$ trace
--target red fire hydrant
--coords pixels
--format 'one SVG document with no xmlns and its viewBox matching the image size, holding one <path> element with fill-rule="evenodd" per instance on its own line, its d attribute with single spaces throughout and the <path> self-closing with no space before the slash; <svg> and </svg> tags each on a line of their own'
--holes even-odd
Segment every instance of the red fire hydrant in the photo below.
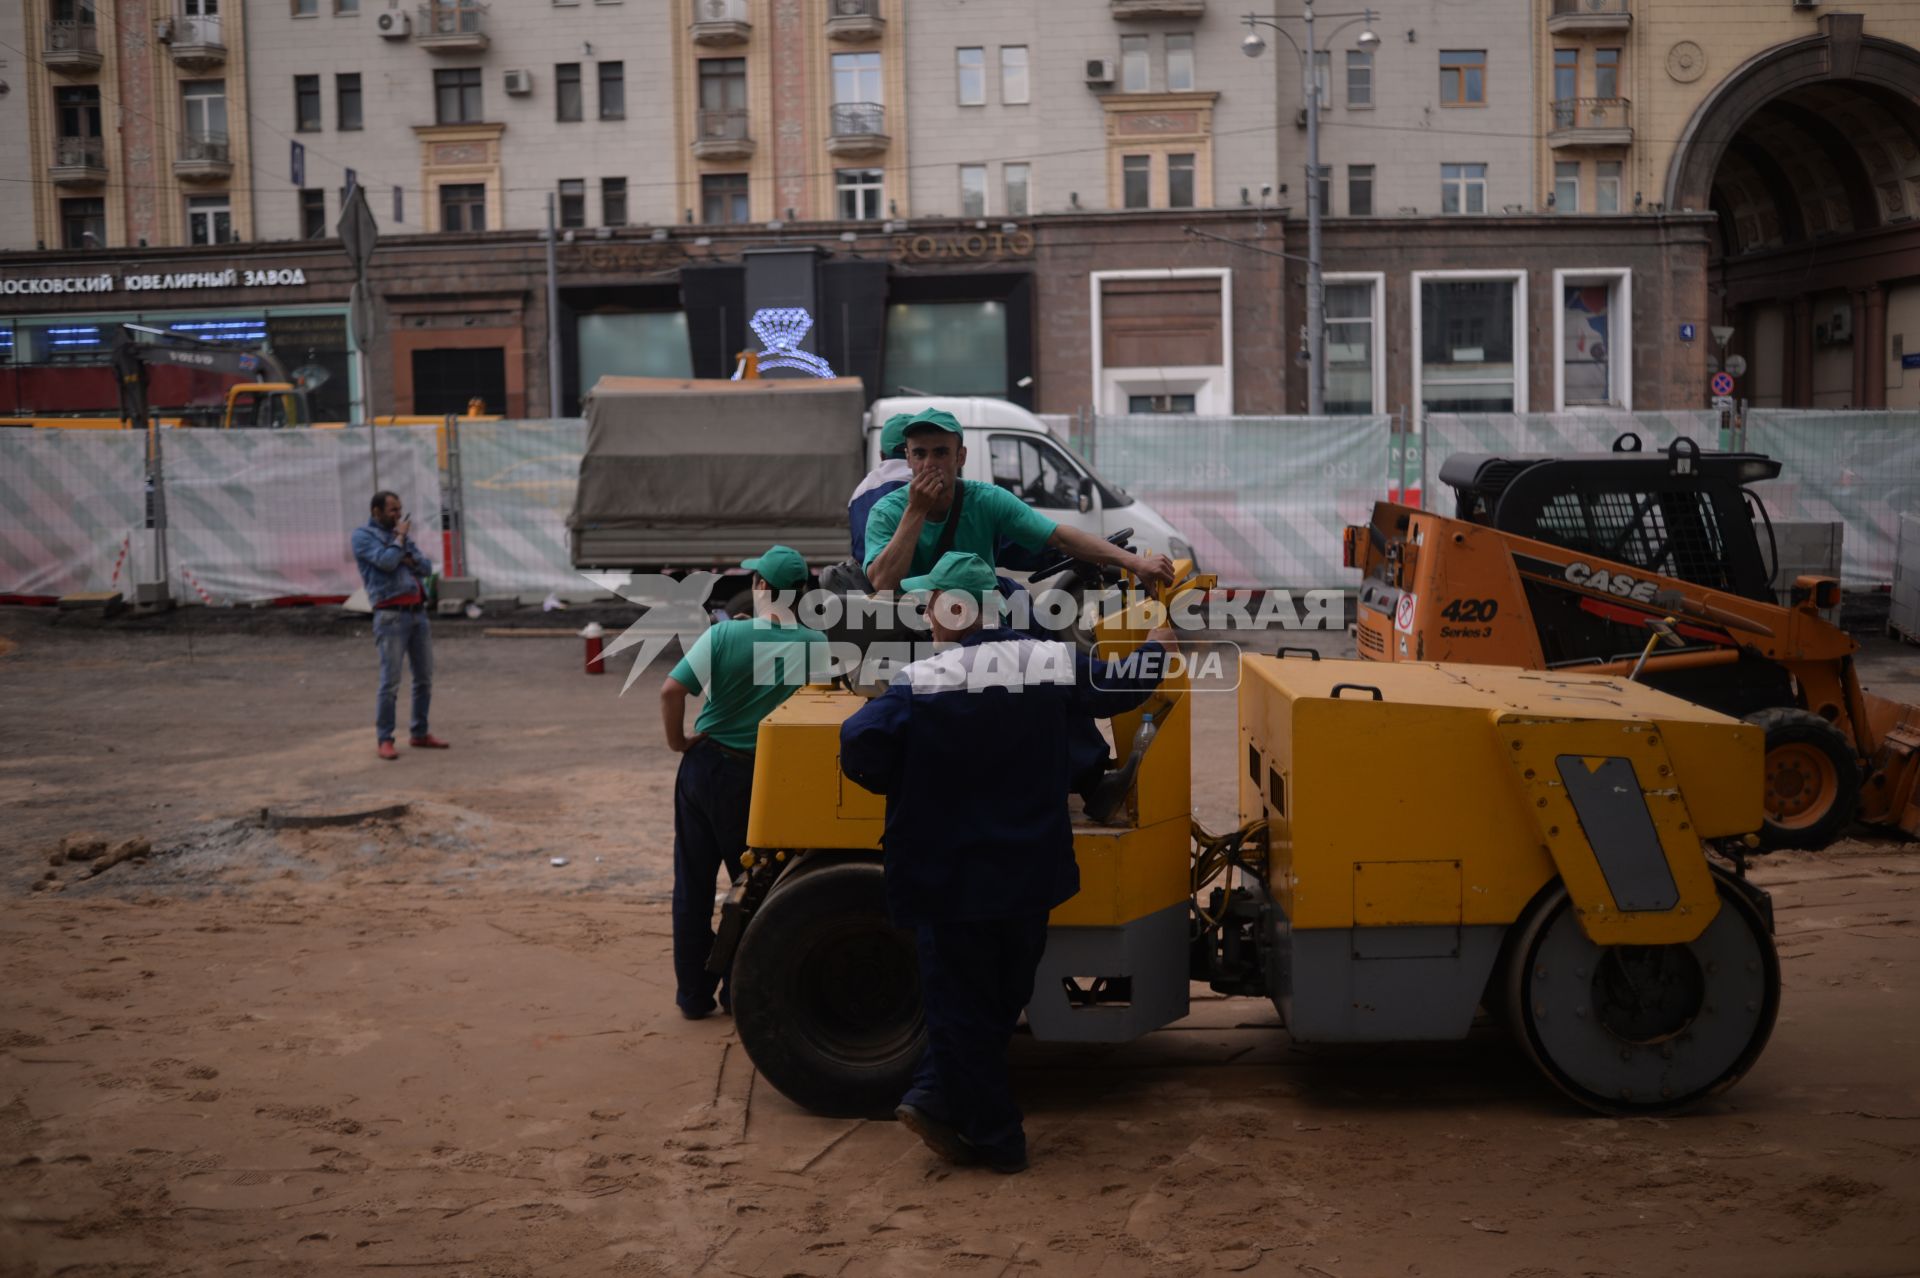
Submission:
<svg viewBox="0 0 1920 1278">
<path fill-rule="evenodd" d="M 598 622 L 591 622 L 580 632 L 585 641 L 585 670 L 589 675 L 605 674 L 605 668 L 602 658 L 602 653 L 604 630 Z"/>
</svg>

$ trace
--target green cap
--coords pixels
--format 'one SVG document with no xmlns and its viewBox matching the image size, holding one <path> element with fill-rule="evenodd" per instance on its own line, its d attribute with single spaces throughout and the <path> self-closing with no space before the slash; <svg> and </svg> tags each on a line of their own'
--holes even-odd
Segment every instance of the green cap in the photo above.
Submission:
<svg viewBox="0 0 1920 1278">
<path fill-rule="evenodd" d="M 951 413 L 938 409 L 929 408 L 909 418 L 902 426 L 902 438 L 912 435 L 924 427 L 929 427 L 964 437 L 964 429 L 958 421 Z"/>
<path fill-rule="evenodd" d="M 998 582 L 994 569 L 977 555 L 956 550 L 945 553 L 929 573 L 904 579 L 899 586 L 903 594 L 930 592 L 952 592 L 965 594 L 983 603 L 998 594 Z"/>
<path fill-rule="evenodd" d="M 757 573 L 776 589 L 794 589 L 804 584 L 808 575 L 808 567 L 803 557 L 790 547 L 775 544 L 760 556 L 743 561 L 741 566 Z"/>
<path fill-rule="evenodd" d="M 880 444 L 880 454 L 883 459 L 893 457 L 904 449 L 906 425 L 913 420 L 913 414 L 899 413 L 888 418 L 883 427 Z"/>
</svg>

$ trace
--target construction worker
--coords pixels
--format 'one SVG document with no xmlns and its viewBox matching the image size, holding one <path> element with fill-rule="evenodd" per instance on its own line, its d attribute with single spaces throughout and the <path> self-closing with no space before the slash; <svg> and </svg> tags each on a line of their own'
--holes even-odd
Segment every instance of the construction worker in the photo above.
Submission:
<svg viewBox="0 0 1920 1278">
<path fill-rule="evenodd" d="M 902 591 L 932 593 L 927 612 L 937 651 L 903 668 L 884 695 L 863 705 L 841 728 L 841 765 L 849 779 L 887 798 L 882 843 L 887 899 L 893 922 L 914 932 L 929 1045 L 895 1117 L 947 1161 L 1014 1173 L 1027 1167 L 1026 1141 L 1006 1062 L 1006 1045 L 1031 994 L 1051 910 L 1079 890 L 1068 804 L 1070 726 L 1077 720 L 1120 713 L 1145 701 L 1159 682 L 1144 660 L 1132 670 L 1091 660 L 1064 642 L 1034 638 L 988 619 L 1000 600 L 994 569 L 974 554 L 952 550 L 927 573 L 901 582 Z M 1173 647 L 1174 633 L 1162 627 L 1142 649 Z"/>
<path fill-rule="evenodd" d="M 685 1018 L 698 1020 L 713 1012 L 717 983 L 721 1008 L 731 1011 L 728 988 L 705 970 L 713 945 L 712 915 L 718 872 L 724 864 L 732 881 L 740 875 L 752 786 L 754 753 L 760 721 L 806 681 L 810 647 L 825 637 L 798 624 L 793 611 L 810 578 L 806 562 L 796 550 L 778 544 L 740 565 L 751 572 L 752 617 L 718 622 L 704 631 L 663 682 L 660 695 L 667 746 L 682 756 L 675 783 L 674 881 L 672 911 L 677 1006 Z M 691 737 L 685 733 L 685 701 L 696 693 L 705 697 Z"/>
<path fill-rule="evenodd" d="M 867 518 L 863 563 L 875 591 L 895 590 L 908 575 L 928 573 L 948 548 L 975 554 L 991 565 L 1002 539 L 1031 552 L 1050 547 L 1085 562 L 1123 567 L 1146 585 L 1168 585 L 1172 579 L 1172 561 L 1164 554 L 1138 555 L 1073 526 L 1057 524 L 996 484 L 960 478 L 966 459 L 963 428 L 949 412 L 928 408 L 902 425 L 911 480 L 875 503 Z"/>
<path fill-rule="evenodd" d="M 394 739 L 397 689 L 403 658 L 412 671 L 410 747 L 445 750 L 450 744 L 430 733 L 428 719 L 431 697 L 433 660 L 425 584 L 432 572 L 431 563 L 410 536 L 411 524 L 396 493 L 384 490 L 373 494 L 369 521 L 352 533 L 351 545 L 373 615 L 373 635 L 379 655 L 379 680 L 376 709 L 377 754 L 382 760 L 398 760 Z"/>
<path fill-rule="evenodd" d="M 906 485 L 911 476 L 905 449 L 904 427 L 912 418 L 913 414 L 899 413 L 890 417 L 883 426 L 880 443 L 881 460 L 862 480 L 849 498 L 848 511 L 853 561 L 864 564 L 866 557 L 866 527 L 871 509 L 886 495 Z"/>
</svg>

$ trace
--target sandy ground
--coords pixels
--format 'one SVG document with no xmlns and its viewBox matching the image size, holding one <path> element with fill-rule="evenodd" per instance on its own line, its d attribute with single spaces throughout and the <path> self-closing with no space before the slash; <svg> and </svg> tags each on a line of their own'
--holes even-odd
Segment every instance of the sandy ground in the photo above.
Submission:
<svg viewBox="0 0 1920 1278">
<path fill-rule="evenodd" d="M 1559 1101 L 1493 1026 L 1449 1046 L 1332 1050 L 1292 1046 L 1266 1003 L 1207 997 L 1183 1023 L 1118 1049 L 1015 1043 L 1035 1167 L 1020 1178 L 946 1168 L 892 1124 L 812 1118 L 758 1080 L 724 1017 L 689 1025 L 673 1012 L 667 959 L 671 758 L 657 743 L 656 669 L 620 699 L 620 676 L 584 677 L 577 640 L 497 639 L 442 626 L 434 725 L 456 748 L 379 763 L 370 729 L 373 656 L 363 623 L 320 621 L 240 635 L 206 624 L 127 628 L 16 610 L 0 614 L 0 1009 L 0 1272 L 27 1274 L 1071 1274 L 1500 1275 L 1893 1275 L 1920 1268 L 1920 857 L 1884 837 L 1770 859 L 1756 875 L 1775 893 L 1786 990 L 1774 1041 L 1748 1078 L 1701 1114 L 1626 1122 L 1590 1117 Z M 1229 817 L 1232 698 L 1196 702 L 1198 801 L 1210 821 Z M 58 891 L 32 891 L 63 836 L 150 839 L 152 854 L 85 879 L 83 864 L 57 867 Z M 1920 690 L 1915 651 L 1876 645 L 1868 681 L 1892 694 Z M 405 813 L 345 827 L 274 828 L 275 819 L 400 805 Z"/>
</svg>

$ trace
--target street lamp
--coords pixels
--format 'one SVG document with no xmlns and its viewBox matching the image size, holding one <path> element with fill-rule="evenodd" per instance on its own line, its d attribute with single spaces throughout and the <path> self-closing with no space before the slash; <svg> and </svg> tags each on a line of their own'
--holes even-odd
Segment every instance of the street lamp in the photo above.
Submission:
<svg viewBox="0 0 1920 1278">
<path fill-rule="evenodd" d="M 1305 48 L 1279 24 L 1287 19 L 1279 15 L 1244 15 L 1243 22 L 1249 29 L 1240 46 L 1248 57 L 1260 57 L 1267 44 L 1256 28 L 1265 27 L 1276 31 L 1292 46 L 1301 63 L 1308 150 L 1306 201 L 1308 212 L 1308 305 L 1309 414 L 1319 416 L 1325 413 L 1326 379 L 1324 348 L 1325 312 L 1321 241 L 1321 168 L 1319 160 L 1319 90 L 1314 54 L 1321 51 L 1330 54 L 1334 37 L 1357 22 L 1367 25 L 1356 41 L 1362 50 L 1370 52 L 1382 42 L 1372 27 L 1377 15 L 1370 8 L 1357 13 L 1322 14 L 1323 19 L 1347 19 L 1327 33 L 1325 46 L 1315 44 L 1313 0 L 1305 0 L 1300 18 L 1304 25 Z"/>
</svg>

